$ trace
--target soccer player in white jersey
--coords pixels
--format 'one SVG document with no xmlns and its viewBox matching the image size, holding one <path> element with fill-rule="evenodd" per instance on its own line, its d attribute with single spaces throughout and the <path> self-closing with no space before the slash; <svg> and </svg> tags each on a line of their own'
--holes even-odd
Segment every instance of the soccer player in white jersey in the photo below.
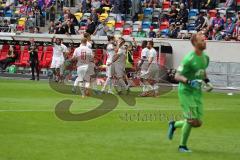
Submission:
<svg viewBox="0 0 240 160">
<path fill-rule="evenodd" d="M 121 94 L 123 90 L 127 91 L 127 93 L 129 92 L 129 88 L 124 81 L 125 75 L 126 56 L 126 52 L 125 41 L 124 39 L 120 37 L 118 40 L 118 43 L 116 49 L 116 53 L 113 59 L 113 62 L 108 64 L 108 66 L 114 64 L 114 72 L 116 79 L 116 86 L 119 88 L 116 88 L 119 95 L 120 94 Z"/>
<path fill-rule="evenodd" d="M 108 36 L 108 42 L 106 50 L 107 50 L 107 59 L 106 63 L 107 67 L 106 68 L 106 76 L 107 78 L 105 83 L 102 89 L 102 92 L 105 92 L 107 86 L 109 86 L 108 93 L 113 93 L 112 90 L 112 82 L 114 74 L 114 64 L 112 64 L 111 63 L 113 62 L 113 58 L 115 54 L 115 50 L 116 46 L 115 41 L 115 37 L 113 36 Z M 111 64 L 112 65 L 108 65 L 110 64 Z"/>
<path fill-rule="evenodd" d="M 63 44 L 62 45 L 61 39 L 57 38 L 53 38 L 52 40 L 53 44 L 53 52 L 52 61 L 50 67 L 53 71 L 54 77 L 54 79 L 57 83 L 61 78 L 61 74 L 60 70 L 62 69 L 64 62 L 64 55 L 67 51 L 67 47 Z"/>
<path fill-rule="evenodd" d="M 144 96 L 147 91 L 147 83 L 146 78 L 147 80 L 146 73 L 148 68 L 146 67 L 148 67 L 148 63 L 149 49 L 147 48 L 147 44 L 148 42 L 147 41 L 143 41 L 142 44 L 141 58 L 139 62 L 137 70 L 140 70 L 140 81 L 143 88 L 143 92 L 139 95 L 142 96 Z"/>
<path fill-rule="evenodd" d="M 93 59 L 90 63 L 87 74 L 91 75 L 90 76 L 90 83 L 91 87 L 94 91 L 97 95 L 98 94 L 97 87 L 96 78 L 96 74 L 95 70 L 96 66 L 94 62 L 94 57 L 93 55 Z M 88 39 L 87 40 L 87 47 L 91 49 L 92 49 L 92 45 L 93 43 L 91 39 L 91 35 L 88 33 L 84 33 L 84 38 Z M 94 55 L 95 55 L 94 51 L 93 54 Z"/>
<path fill-rule="evenodd" d="M 90 64 L 93 58 L 93 54 L 91 49 L 90 49 L 86 46 L 87 44 L 87 39 L 85 38 L 83 38 L 81 42 L 81 46 L 75 49 L 74 53 L 73 54 L 72 60 L 77 60 L 77 74 L 78 76 L 74 83 L 74 87 L 76 88 L 79 84 L 81 91 L 83 99 L 84 98 L 86 94 L 88 87 L 89 89 L 90 81 L 90 76 L 87 72 Z"/>
<path fill-rule="evenodd" d="M 148 81 L 152 87 L 154 91 L 153 95 L 156 96 L 158 95 L 158 90 L 159 74 L 159 69 L 160 69 L 158 64 L 157 61 L 157 57 L 158 55 L 156 51 L 153 47 L 154 45 L 153 41 L 149 41 L 147 46 L 149 50 L 148 62 L 147 71 L 147 77 Z"/>
</svg>

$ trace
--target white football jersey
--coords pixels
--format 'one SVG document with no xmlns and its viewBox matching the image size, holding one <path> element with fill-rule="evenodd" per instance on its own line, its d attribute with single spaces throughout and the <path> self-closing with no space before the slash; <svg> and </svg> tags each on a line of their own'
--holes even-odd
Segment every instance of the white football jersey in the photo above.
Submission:
<svg viewBox="0 0 240 160">
<path fill-rule="evenodd" d="M 77 66 L 85 65 L 90 63 L 91 62 L 93 58 L 93 54 L 91 49 L 90 49 L 86 46 L 81 46 L 77 48 L 76 48 L 73 54 L 73 58 L 76 58 L 77 56 L 78 61 Z"/>
<path fill-rule="evenodd" d="M 63 53 L 66 52 L 67 52 L 67 47 L 63 44 L 59 45 L 55 44 L 53 46 L 53 58 L 60 58 L 64 59 L 64 57 Z"/>
<path fill-rule="evenodd" d="M 126 50 L 125 46 L 123 46 L 119 48 L 117 54 L 119 57 L 116 61 L 116 64 L 121 65 L 125 65 L 126 57 Z"/>
<path fill-rule="evenodd" d="M 113 60 L 113 58 L 115 54 L 114 45 L 112 44 L 108 44 L 106 50 L 107 48 L 107 62 L 105 63 L 111 63 Z"/>
<path fill-rule="evenodd" d="M 151 58 L 149 57 L 153 58 L 152 64 L 153 63 L 157 64 L 157 53 L 155 49 L 153 48 L 149 50 L 149 54 L 148 58 Z"/>
<path fill-rule="evenodd" d="M 149 55 L 149 50 L 146 46 L 146 48 L 142 49 L 141 54 L 141 59 L 144 59 L 145 56 L 146 60 L 145 58 L 146 61 Z"/>
</svg>

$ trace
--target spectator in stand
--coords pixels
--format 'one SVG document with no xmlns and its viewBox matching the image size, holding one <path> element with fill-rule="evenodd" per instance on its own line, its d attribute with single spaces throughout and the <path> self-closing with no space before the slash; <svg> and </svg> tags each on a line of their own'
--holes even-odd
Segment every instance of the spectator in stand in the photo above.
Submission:
<svg viewBox="0 0 240 160">
<path fill-rule="evenodd" d="M 31 25 L 28 29 L 29 34 L 30 33 L 34 33 L 34 27 L 32 26 Z"/>
<path fill-rule="evenodd" d="M 235 27 L 235 25 L 230 17 L 229 19 L 228 17 L 227 22 L 225 26 L 224 33 L 222 38 L 224 38 L 226 40 L 230 40 L 232 37 L 233 32 Z"/>
<path fill-rule="evenodd" d="M 178 34 L 180 30 L 180 26 L 181 26 L 179 22 L 178 21 L 175 25 L 174 23 L 170 25 L 169 32 L 169 37 L 172 38 L 176 38 L 174 39 L 178 38 Z"/>
<path fill-rule="evenodd" d="M 144 0 L 144 2 L 143 2 L 145 7 L 154 8 L 155 8 L 159 5 L 159 1 L 157 0 Z"/>
<path fill-rule="evenodd" d="M 152 26 L 150 27 L 149 38 L 156 38 L 156 32 L 152 30 L 155 28 Z"/>
<path fill-rule="evenodd" d="M 73 26 L 78 26 L 78 21 L 76 17 L 72 14 L 69 8 L 66 10 L 67 15 L 68 13 L 68 18 L 66 19 L 70 19 L 72 23 Z"/>
<path fill-rule="evenodd" d="M 200 12 L 200 13 L 195 23 L 196 25 L 195 30 L 199 31 L 198 32 L 204 28 L 207 27 L 207 23 L 204 17 L 204 12 Z"/>
<path fill-rule="evenodd" d="M 87 25 L 88 23 L 86 32 L 90 34 L 91 36 L 93 34 L 96 28 L 96 25 L 92 19 L 92 18 L 91 16 L 88 20 Z"/>
<path fill-rule="evenodd" d="M 178 13 L 176 5 L 175 4 L 171 6 L 171 10 L 168 14 L 167 12 L 167 18 L 168 18 L 170 23 L 176 22 L 177 17 Z"/>
<path fill-rule="evenodd" d="M 141 5 L 141 0 L 136 0 L 132 1 L 132 9 L 131 16 L 133 17 L 133 21 L 136 21 L 138 18 L 138 14 L 140 13 Z"/>
<path fill-rule="evenodd" d="M 112 0 L 110 1 L 112 6 L 113 6 L 112 11 L 115 15 L 116 13 L 116 21 L 118 22 L 122 20 L 121 15 L 121 11 L 122 1 L 124 0 Z"/>
<path fill-rule="evenodd" d="M 219 12 L 218 11 L 216 18 L 214 18 L 211 25 L 210 24 L 210 28 L 215 28 L 215 30 L 219 31 L 223 29 L 224 27 L 224 21 L 222 17 L 221 17 Z"/>
<path fill-rule="evenodd" d="M 75 35 L 76 34 L 74 26 L 72 23 L 73 22 L 69 19 L 68 21 L 67 19 L 67 22 L 65 26 L 65 34 L 70 35 Z"/>
<path fill-rule="evenodd" d="M 66 32 L 64 28 L 65 27 L 63 27 L 61 22 L 60 22 L 56 23 L 55 35 L 56 34 L 65 34 Z"/>
<path fill-rule="evenodd" d="M 208 0 L 205 4 L 205 8 L 209 10 L 214 9 L 217 7 L 217 0 Z"/>
<path fill-rule="evenodd" d="M 237 20 L 238 21 L 240 21 L 240 11 L 238 11 Z"/>
<path fill-rule="evenodd" d="M 181 24 L 186 25 L 186 24 L 188 20 L 188 11 L 185 6 L 184 3 L 181 3 L 180 5 L 180 9 L 177 16 L 177 22 L 179 22 Z"/>
<path fill-rule="evenodd" d="M 34 29 L 34 33 L 38 33 L 39 35 L 40 31 L 40 28 L 39 27 L 35 27 Z"/>
<path fill-rule="evenodd" d="M 234 29 L 233 36 L 234 39 L 238 41 L 240 41 L 240 20 L 238 20 Z"/>
<path fill-rule="evenodd" d="M 197 9 L 200 10 L 201 8 L 202 0 L 192 0 L 193 5 L 193 9 Z"/>
<path fill-rule="evenodd" d="M 86 1 L 86 6 L 83 13 L 87 13 L 91 11 L 91 0 L 83 0 Z"/>
<path fill-rule="evenodd" d="M 3 23 L 4 22 L 0 29 L 2 33 L 3 32 L 11 32 L 11 29 L 9 23 L 7 19 L 4 19 Z"/>
<path fill-rule="evenodd" d="M 92 0 L 91 5 L 92 10 L 93 8 L 97 10 L 100 9 L 101 5 L 101 2 L 98 0 Z"/>
<path fill-rule="evenodd" d="M 110 7 L 111 8 L 112 7 L 110 3 L 110 0 L 103 0 L 102 3 L 101 7 L 103 8 L 104 7 Z"/>
<path fill-rule="evenodd" d="M 64 14 L 63 17 L 63 19 L 61 21 L 64 26 L 69 18 L 70 19 L 68 14 Z"/>
<path fill-rule="evenodd" d="M 231 10 L 235 10 L 235 9 L 236 5 L 235 7 L 236 1 L 234 0 L 226 0 L 225 7 Z"/>
<path fill-rule="evenodd" d="M 147 35 L 145 31 L 143 31 L 141 26 L 140 25 L 138 29 L 137 36 L 135 37 L 139 37 L 146 38 L 147 36 Z"/>
<path fill-rule="evenodd" d="M 54 34 L 55 26 L 54 21 L 52 21 L 51 20 L 50 25 L 48 29 L 48 33 L 50 34 Z"/>
<path fill-rule="evenodd" d="M 99 36 L 107 36 L 107 32 L 109 29 L 106 25 L 106 21 L 104 21 L 98 25 L 94 33 L 92 34 Z"/>
<path fill-rule="evenodd" d="M 224 26 L 224 21 L 222 17 L 221 18 L 219 11 L 217 14 L 217 17 L 213 19 L 212 23 L 209 27 L 210 32 L 211 30 L 211 35 L 212 39 L 217 39 L 217 37 L 219 37 L 221 33 L 219 32 L 223 30 Z"/>
<path fill-rule="evenodd" d="M 92 8 L 91 12 L 91 16 L 92 20 L 95 24 L 96 26 L 98 23 L 98 16 L 95 8 Z"/>
<path fill-rule="evenodd" d="M 14 5 L 14 0 L 7 0 L 5 4 L 4 12 L 9 11 L 7 10 L 13 9 Z"/>
<path fill-rule="evenodd" d="M 0 61 L 0 68 L 2 71 L 6 69 L 8 66 L 16 61 L 18 57 L 18 54 L 15 49 L 15 48 L 14 44 L 12 47 L 11 45 L 8 53 L 8 54 L 6 58 Z"/>
<path fill-rule="evenodd" d="M 121 9 L 122 9 L 121 12 L 123 14 L 130 14 L 130 8 L 132 7 L 132 3 L 131 0 L 123 0 L 122 6 Z"/>
</svg>

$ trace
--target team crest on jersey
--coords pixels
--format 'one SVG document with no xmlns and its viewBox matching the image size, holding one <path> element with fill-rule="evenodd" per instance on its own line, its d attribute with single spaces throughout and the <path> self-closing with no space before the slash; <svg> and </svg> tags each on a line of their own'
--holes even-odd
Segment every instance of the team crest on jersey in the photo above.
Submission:
<svg viewBox="0 0 240 160">
<path fill-rule="evenodd" d="M 204 77 L 205 71 L 204 69 L 202 69 L 198 70 L 195 74 L 195 77 L 201 79 Z"/>
</svg>

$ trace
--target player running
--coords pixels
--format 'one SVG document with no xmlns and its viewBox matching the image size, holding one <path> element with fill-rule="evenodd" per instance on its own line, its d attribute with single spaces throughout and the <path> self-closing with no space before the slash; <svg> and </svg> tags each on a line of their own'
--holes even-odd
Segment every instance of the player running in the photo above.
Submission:
<svg viewBox="0 0 240 160">
<path fill-rule="evenodd" d="M 112 90 L 112 82 L 114 74 L 114 63 L 110 65 L 109 64 L 113 62 L 113 58 L 115 54 L 115 48 L 116 46 L 115 41 L 115 37 L 113 36 L 108 36 L 108 44 L 106 50 L 107 48 L 107 57 L 106 66 L 107 64 L 106 70 L 106 74 L 107 78 L 105 83 L 102 89 L 102 92 L 105 92 L 107 86 L 109 86 L 108 93 L 112 94 L 113 93 Z"/>
<path fill-rule="evenodd" d="M 63 69 L 64 59 L 64 55 L 67 51 L 67 47 L 63 44 L 62 43 L 61 39 L 53 37 L 55 38 L 52 39 L 53 47 L 53 52 L 52 61 L 50 67 L 53 71 L 54 79 L 56 82 L 60 82 L 58 81 L 61 80 L 62 75 L 61 73 L 62 67 Z"/>
<path fill-rule="evenodd" d="M 111 66 L 112 64 L 116 65 L 114 67 L 114 72 L 116 79 L 116 89 L 118 93 L 118 94 L 122 94 L 123 89 L 124 90 L 128 92 L 127 93 L 129 92 L 129 88 L 126 84 L 124 80 L 125 78 L 125 72 L 126 54 L 126 47 L 124 46 L 125 42 L 125 40 L 124 39 L 120 37 L 118 40 L 118 43 L 116 49 L 116 54 L 113 59 L 113 62 L 110 63 L 106 66 Z"/>
<path fill-rule="evenodd" d="M 88 73 L 88 69 L 91 62 L 93 58 L 93 55 L 92 50 L 87 47 L 87 39 L 85 38 L 83 38 L 81 42 L 81 46 L 75 49 L 73 56 L 71 60 L 77 60 L 77 74 L 78 76 L 74 83 L 74 87 L 76 90 L 77 86 L 80 86 L 81 93 L 83 98 L 87 95 L 88 89 L 90 85 L 90 76 Z"/>
<path fill-rule="evenodd" d="M 173 121 L 169 122 L 168 137 L 171 140 L 173 137 L 174 131 L 178 128 L 182 128 L 181 138 L 179 148 L 178 147 L 179 152 L 192 152 L 188 149 L 187 144 L 188 138 L 190 134 L 192 127 L 199 127 L 203 124 L 201 120 L 203 115 L 202 95 L 201 86 L 204 81 L 209 88 L 208 92 L 212 90 L 212 85 L 208 82 L 210 82 L 207 77 L 206 70 L 209 64 L 209 58 L 204 51 L 206 48 L 206 44 L 204 36 L 200 33 L 192 35 L 191 42 L 195 50 L 191 52 L 185 56 L 179 67 L 175 76 L 175 80 L 179 81 L 178 93 L 181 106 L 183 110 L 183 115 L 186 120 L 177 121 Z"/>
</svg>

